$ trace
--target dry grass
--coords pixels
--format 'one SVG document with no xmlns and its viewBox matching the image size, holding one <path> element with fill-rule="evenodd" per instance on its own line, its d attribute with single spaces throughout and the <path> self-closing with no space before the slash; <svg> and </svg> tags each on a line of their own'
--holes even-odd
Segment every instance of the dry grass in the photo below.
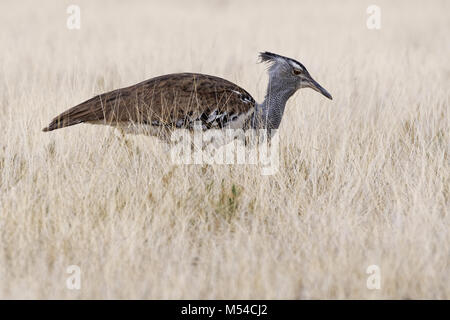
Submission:
<svg viewBox="0 0 450 320">
<path fill-rule="evenodd" d="M 161 2 L 77 1 L 81 8 L 81 31 L 69 31 L 65 26 L 67 1 L 42 2 L 2 1 L 0 5 L 0 231 L 0 298 L 441 298 L 450 299 L 450 199 L 449 26 L 449 1 L 377 1 L 382 10 L 382 29 L 376 32 L 366 29 L 367 1 L 325 2 L 250 2 L 216 1 L 171 3 Z M 73 105 L 103 91 L 124 86 L 158 75 L 182 71 L 194 71 L 222 76 L 243 86 L 259 101 L 263 98 L 266 82 L 264 67 L 255 63 L 257 51 L 268 50 L 297 58 L 306 65 L 313 76 L 334 95 L 333 102 L 306 88 L 289 101 L 280 134 L 280 171 L 274 176 L 262 176 L 256 166 L 175 166 L 158 141 L 144 136 L 130 137 L 130 146 L 122 146 L 107 127 L 81 125 L 46 134 L 39 131 L 52 117 Z M 82 272 L 82 288 L 78 291 L 65 288 L 67 265 L 80 265 Z M 381 269 L 381 290 L 366 289 L 366 267 L 376 263 Z"/>
</svg>

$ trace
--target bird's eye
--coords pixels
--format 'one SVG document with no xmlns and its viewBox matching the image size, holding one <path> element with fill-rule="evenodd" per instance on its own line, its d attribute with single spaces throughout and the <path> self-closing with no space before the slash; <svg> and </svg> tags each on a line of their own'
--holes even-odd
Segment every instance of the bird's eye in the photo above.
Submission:
<svg viewBox="0 0 450 320">
<path fill-rule="evenodd" d="M 296 75 L 300 75 L 301 71 L 300 69 L 293 69 L 293 74 Z"/>
</svg>

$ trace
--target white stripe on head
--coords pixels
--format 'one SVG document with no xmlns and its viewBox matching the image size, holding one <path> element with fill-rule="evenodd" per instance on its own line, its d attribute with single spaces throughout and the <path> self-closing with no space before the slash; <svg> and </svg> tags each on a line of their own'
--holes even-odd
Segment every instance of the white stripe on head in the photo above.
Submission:
<svg viewBox="0 0 450 320">
<path fill-rule="evenodd" d="M 304 68 L 298 63 L 292 60 L 288 60 L 291 66 L 295 68 L 296 69 L 298 69 L 304 71 Z"/>
</svg>

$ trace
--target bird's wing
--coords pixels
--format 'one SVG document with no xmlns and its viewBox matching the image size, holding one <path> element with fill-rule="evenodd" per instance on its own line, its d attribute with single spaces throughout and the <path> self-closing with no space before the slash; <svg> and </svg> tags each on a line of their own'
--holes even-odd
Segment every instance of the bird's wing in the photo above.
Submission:
<svg viewBox="0 0 450 320">
<path fill-rule="evenodd" d="M 202 74 L 184 73 L 166 75 L 150 79 L 132 86 L 105 93 L 90 99 L 68 110 L 54 118 L 48 127 L 43 130 L 48 131 L 84 122 L 112 124 L 127 122 L 149 124 L 157 126 L 184 127 L 190 128 L 194 121 L 200 121 L 205 128 L 221 128 L 241 115 L 245 114 L 255 106 L 255 101 L 248 92 L 231 82 L 221 78 Z"/>
</svg>

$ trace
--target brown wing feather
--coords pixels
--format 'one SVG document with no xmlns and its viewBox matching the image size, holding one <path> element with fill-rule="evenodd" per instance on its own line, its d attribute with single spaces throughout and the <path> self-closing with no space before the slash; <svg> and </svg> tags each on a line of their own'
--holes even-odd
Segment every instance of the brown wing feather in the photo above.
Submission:
<svg viewBox="0 0 450 320">
<path fill-rule="evenodd" d="M 42 131 L 50 131 L 84 122 L 108 124 L 112 125 L 122 122 L 129 122 L 173 126 L 179 121 L 187 116 L 191 118 L 200 117 L 204 114 L 208 114 L 216 110 L 219 114 L 227 113 L 228 115 L 245 113 L 255 105 L 255 101 L 248 92 L 231 82 L 221 78 L 209 75 L 189 73 L 179 73 L 166 75 L 150 79 L 132 86 L 105 93 L 92 98 L 66 111 L 54 118 L 48 126 Z"/>
</svg>

